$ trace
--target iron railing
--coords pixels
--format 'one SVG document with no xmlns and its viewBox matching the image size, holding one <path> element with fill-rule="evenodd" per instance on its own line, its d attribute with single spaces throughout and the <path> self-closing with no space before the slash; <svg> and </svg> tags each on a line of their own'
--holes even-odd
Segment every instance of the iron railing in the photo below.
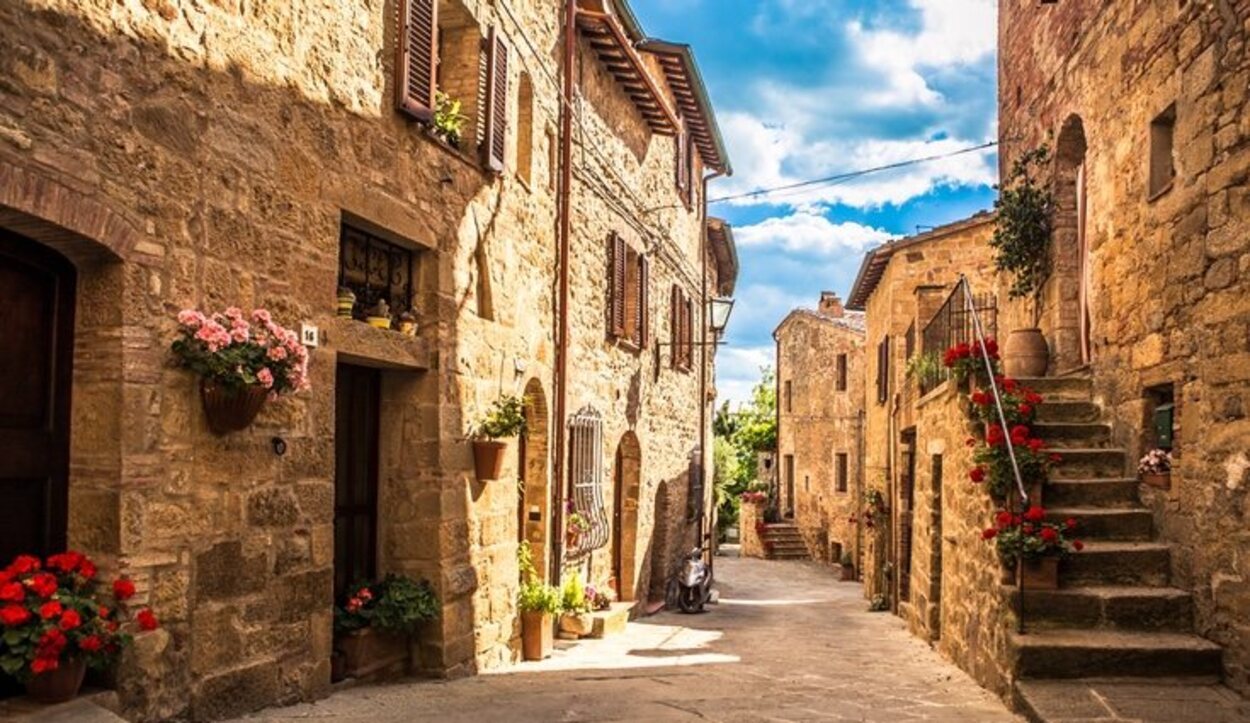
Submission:
<svg viewBox="0 0 1250 723">
<path fill-rule="evenodd" d="M 569 471 L 572 489 L 569 512 L 579 514 L 588 525 L 588 529 L 582 531 L 574 545 L 570 545 L 566 552 L 566 560 L 580 560 L 593 551 L 607 544 L 610 534 L 610 527 L 603 492 L 603 422 L 600 413 L 588 405 L 569 420 L 570 448 Z"/>
<path fill-rule="evenodd" d="M 964 306 L 964 315 L 969 323 L 970 339 L 974 351 L 982 360 L 994 403 L 996 415 L 1003 431 L 1011 429 L 1007 421 L 994 365 L 990 357 L 986 342 L 989 337 L 980 316 L 978 297 L 973 294 L 965 276 L 961 274 L 952 298 L 961 298 Z M 1010 510 L 1014 516 L 1028 509 L 1029 502 L 1028 493 L 1021 474 L 1011 434 L 1004 434 L 1005 444 L 1009 457 L 1018 497 L 1018 508 Z M 1024 562 L 1017 558 L 1017 629 L 1022 635 L 1025 631 L 1024 616 L 1025 612 L 1023 574 L 1019 568 Z"/>
<path fill-rule="evenodd" d="M 946 350 L 961 343 L 971 343 L 976 335 L 975 324 L 979 323 L 985 336 L 993 338 L 997 336 L 997 302 L 994 293 L 972 294 L 965 278 L 961 275 L 960 282 L 925 327 L 921 335 L 921 353 L 933 357 L 939 365 Z M 950 371 L 942 366 L 940 374 L 920 379 L 920 394 L 924 395 L 950 377 Z"/>
</svg>

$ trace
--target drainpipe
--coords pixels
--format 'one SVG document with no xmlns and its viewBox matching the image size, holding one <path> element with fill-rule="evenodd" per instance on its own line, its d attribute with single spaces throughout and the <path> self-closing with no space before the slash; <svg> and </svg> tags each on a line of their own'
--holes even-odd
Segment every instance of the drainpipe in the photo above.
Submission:
<svg viewBox="0 0 1250 723">
<path fill-rule="evenodd" d="M 564 508 L 569 495 L 565 481 L 566 443 L 569 313 L 569 265 L 571 222 L 572 144 L 574 77 L 577 31 L 577 0 L 566 0 L 562 72 L 562 95 L 560 108 L 559 188 L 557 230 L 557 270 L 558 280 L 554 388 L 555 394 L 554 427 L 556 444 L 552 478 L 556 502 L 551 519 L 552 556 L 550 582 L 559 583 L 563 550 Z"/>
<path fill-rule="evenodd" d="M 856 544 L 855 565 L 860 579 L 864 579 L 864 572 L 862 568 L 863 550 L 864 522 L 862 518 L 865 507 L 864 498 L 865 474 L 865 455 L 866 451 L 865 436 L 865 410 L 861 408 L 858 413 L 857 418 L 856 440 L 857 454 L 856 507 L 855 511 L 857 522 L 856 527 Z"/>
<path fill-rule="evenodd" d="M 700 500 L 697 524 L 700 548 L 705 533 L 708 479 L 706 473 L 709 454 L 707 431 L 708 406 L 707 397 L 708 369 L 708 311 L 709 307 L 708 284 L 708 265 L 707 261 L 709 233 L 707 219 L 707 191 L 709 182 L 723 175 L 721 171 L 702 177 L 702 184 L 699 217 L 701 238 L 700 248 L 701 276 L 701 316 L 699 405 L 699 426 L 700 474 L 702 478 L 702 492 L 704 499 Z M 709 541 L 706 551 L 710 573 L 712 571 L 716 545 L 714 529 L 710 528 L 706 530 Z M 714 483 L 711 500 L 715 500 Z"/>
</svg>

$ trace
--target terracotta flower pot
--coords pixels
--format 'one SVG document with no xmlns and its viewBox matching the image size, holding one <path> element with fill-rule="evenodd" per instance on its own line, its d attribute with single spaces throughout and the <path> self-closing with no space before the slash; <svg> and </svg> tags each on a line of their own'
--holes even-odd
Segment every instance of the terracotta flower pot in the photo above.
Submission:
<svg viewBox="0 0 1250 723">
<path fill-rule="evenodd" d="M 553 616 L 548 613 L 529 611 L 522 613 L 522 651 L 524 660 L 531 661 L 542 660 L 550 656 L 554 646 L 554 633 Z"/>
<path fill-rule="evenodd" d="M 507 445 L 503 442 L 494 440 L 474 440 L 472 444 L 476 476 L 479 481 L 496 480 L 503 476 L 503 464 Z"/>
<path fill-rule="evenodd" d="M 83 683 L 86 671 L 85 661 L 81 659 L 72 659 L 67 661 L 61 661 L 57 669 L 32 676 L 26 685 L 27 695 L 37 702 L 47 704 L 62 703 L 73 699 L 78 693 Z"/>
<path fill-rule="evenodd" d="M 406 660 L 409 653 L 407 639 L 401 636 L 376 630 L 371 628 L 366 628 L 336 636 L 334 644 L 342 659 L 341 674 L 345 677 L 363 677 Z"/>
<path fill-rule="evenodd" d="M 1049 362 L 1049 349 L 1045 338 L 1040 329 L 1036 328 L 1016 329 L 1009 334 L 1002 352 L 1002 359 L 1006 375 L 1013 378 L 1030 377 L 1041 377 L 1045 375 Z"/>
<path fill-rule="evenodd" d="M 1038 558 L 1026 558 L 1017 567 L 1025 590 L 1058 590 L 1058 572 L 1059 558 L 1054 556 Z"/>
<path fill-rule="evenodd" d="M 200 386 L 202 403 L 210 430 L 215 434 L 222 435 L 245 429 L 250 426 L 267 401 L 270 390 L 264 387 L 255 385 L 236 389 L 232 389 L 205 379 Z"/>
<path fill-rule="evenodd" d="M 1141 480 L 1143 484 L 1164 490 L 1171 490 L 1171 473 L 1165 473 L 1158 474 L 1150 473 L 1141 473 Z"/>
</svg>

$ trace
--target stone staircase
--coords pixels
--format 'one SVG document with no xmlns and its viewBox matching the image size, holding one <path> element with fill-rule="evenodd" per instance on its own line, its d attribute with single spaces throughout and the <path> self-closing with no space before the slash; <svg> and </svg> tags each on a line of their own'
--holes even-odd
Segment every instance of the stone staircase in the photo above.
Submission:
<svg viewBox="0 0 1250 723">
<path fill-rule="evenodd" d="M 1165 682 L 1190 691 L 1216 687 L 1221 673 L 1221 647 L 1193 633 L 1193 602 L 1190 593 L 1170 586 L 1171 554 L 1169 546 L 1156 541 L 1151 513 L 1140 504 L 1137 479 L 1125 476 L 1130 464 L 1126 450 L 1112 446 L 1111 429 L 1092 400 L 1092 383 L 1085 377 L 1020 380 L 1047 398 L 1039 410 L 1037 431 L 1062 458 L 1042 496 L 1051 521 L 1078 520 L 1078 535 L 1087 545 L 1061 565 L 1059 590 L 1024 592 L 1026 634 L 1012 636 L 1016 705 L 1033 721 L 1123 717 L 1147 720 L 1172 720 L 1176 718 L 1126 714 L 1101 683 L 1116 678 L 1116 692 L 1150 690 Z"/>
<path fill-rule="evenodd" d="M 767 543 L 768 559 L 787 560 L 809 560 L 810 556 L 806 544 L 798 527 L 791 523 L 774 523 L 768 525 L 763 535 L 763 540 Z"/>
</svg>

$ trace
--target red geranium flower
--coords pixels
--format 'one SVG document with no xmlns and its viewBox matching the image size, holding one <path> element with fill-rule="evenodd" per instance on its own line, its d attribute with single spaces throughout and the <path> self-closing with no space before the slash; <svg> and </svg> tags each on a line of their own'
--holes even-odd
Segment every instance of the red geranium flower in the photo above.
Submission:
<svg viewBox="0 0 1250 723">
<path fill-rule="evenodd" d="M 1039 522 L 1045 519 L 1045 512 L 1043 508 L 1034 504 L 1024 515 L 1024 519 L 1033 522 Z"/>
<path fill-rule="evenodd" d="M 31 617 L 30 613 L 24 606 L 13 604 L 8 604 L 0 608 L 0 623 L 10 627 L 20 625 L 26 623 Z"/>
<path fill-rule="evenodd" d="M 1022 525 L 1021 529 L 1024 534 L 1029 535 L 1033 534 L 1034 528 L 1032 524 L 1027 523 Z"/>
<path fill-rule="evenodd" d="M 145 608 L 137 613 L 135 618 L 141 630 L 146 631 L 151 631 L 159 628 L 159 622 L 155 615 L 150 610 Z"/>
<path fill-rule="evenodd" d="M 1000 446 L 1005 441 L 1005 436 L 1001 427 L 997 425 L 993 425 L 989 427 L 986 436 L 986 443 L 990 446 Z"/>
<path fill-rule="evenodd" d="M 988 528 L 982 531 L 982 538 L 985 540 L 989 540 L 994 538 L 997 536 L 998 532 L 995 528 Z"/>
<path fill-rule="evenodd" d="M 1042 404 L 1044 402 L 1044 398 L 1040 395 L 1031 391 L 1025 392 L 1024 398 L 1026 402 L 1034 406 Z"/>
<path fill-rule="evenodd" d="M 1076 528 L 1077 522 L 1075 518 L 1068 518 L 1065 522 L 1065 526 L 1068 530 L 1072 530 Z"/>
<path fill-rule="evenodd" d="M 18 576 L 39 570 L 41 566 L 39 559 L 28 555 L 20 555 L 11 563 L 7 570 L 11 575 Z"/>
<path fill-rule="evenodd" d="M 126 578 L 120 578 L 113 583 L 113 592 L 116 599 L 122 601 L 129 599 L 135 594 L 135 587 L 134 582 Z"/>
<path fill-rule="evenodd" d="M 1055 543 L 1058 539 L 1058 533 L 1053 527 L 1043 527 L 1041 531 L 1041 536 L 1044 541 L 1049 544 Z"/>
<path fill-rule="evenodd" d="M 25 590 L 22 584 L 10 582 L 0 585 L 0 601 L 11 602 L 22 602 L 25 598 Z"/>
<path fill-rule="evenodd" d="M 57 592 L 59 586 L 55 576 L 47 573 L 41 573 L 35 575 L 27 582 L 27 586 L 41 598 L 49 598 Z"/>
<path fill-rule="evenodd" d="M 63 607 L 61 603 L 57 601 L 50 601 L 43 604 L 39 609 L 39 613 L 42 619 L 46 620 L 50 620 L 59 616 L 63 611 Z"/>
<path fill-rule="evenodd" d="M 1084 549 L 1084 543 L 1079 540 L 1075 540 L 1071 543 L 1074 550 L 1080 551 Z"/>
<path fill-rule="evenodd" d="M 987 406 L 990 402 L 990 397 L 984 392 L 978 390 L 972 394 L 970 398 L 973 403 L 979 406 Z"/>
<path fill-rule="evenodd" d="M 37 657 L 31 664 L 32 673 L 37 674 L 55 670 L 59 667 L 59 660 L 54 657 Z"/>
<path fill-rule="evenodd" d="M 81 624 L 81 618 L 78 612 L 72 608 L 64 611 L 60 619 L 59 626 L 62 630 L 69 631 L 78 628 Z"/>
<path fill-rule="evenodd" d="M 1013 379 L 1004 377 L 1002 380 L 1002 386 L 1005 391 L 1009 393 L 1013 392 L 1018 388 L 1018 383 Z"/>
<path fill-rule="evenodd" d="M 972 482 L 977 483 L 982 483 L 985 479 L 985 470 L 980 467 L 972 469 L 969 475 Z"/>
<path fill-rule="evenodd" d="M 58 554 L 47 557 L 47 568 L 59 570 L 65 573 L 73 572 L 85 559 L 81 553 L 70 551 Z"/>
<path fill-rule="evenodd" d="M 1050 462 L 1054 464 L 1060 464 L 1063 460 L 1062 456 L 1056 453 L 1052 453 L 1049 457 Z"/>
<path fill-rule="evenodd" d="M 1027 445 L 1032 452 L 1037 453 L 1046 446 L 1044 441 L 1038 438 L 1034 438 L 1027 441 Z"/>
<path fill-rule="evenodd" d="M 97 573 L 97 569 L 94 563 L 89 560 L 84 559 L 78 568 L 78 573 L 84 578 L 89 580 L 94 578 Z"/>
<path fill-rule="evenodd" d="M 103 647 L 103 643 L 98 635 L 93 634 L 82 638 L 78 643 L 78 647 L 83 650 L 89 652 L 94 652 L 98 651 Z"/>
<path fill-rule="evenodd" d="M 1021 425 L 1016 425 L 1011 428 L 1011 434 L 1013 441 L 1017 438 L 1023 438 L 1027 439 L 1030 434 L 1030 430 L 1027 425 L 1019 424 Z"/>
<path fill-rule="evenodd" d="M 1031 415 L 1033 411 L 1033 407 L 1026 403 L 1019 404 L 1017 409 L 1019 414 L 1022 416 L 1027 417 Z"/>
<path fill-rule="evenodd" d="M 999 511 L 996 517 L 996 522 L 1000 528 L 1005 528 L 1010 526 L 1013 521 L 1013 515 L 1007 511 Z"/>
</svg>

